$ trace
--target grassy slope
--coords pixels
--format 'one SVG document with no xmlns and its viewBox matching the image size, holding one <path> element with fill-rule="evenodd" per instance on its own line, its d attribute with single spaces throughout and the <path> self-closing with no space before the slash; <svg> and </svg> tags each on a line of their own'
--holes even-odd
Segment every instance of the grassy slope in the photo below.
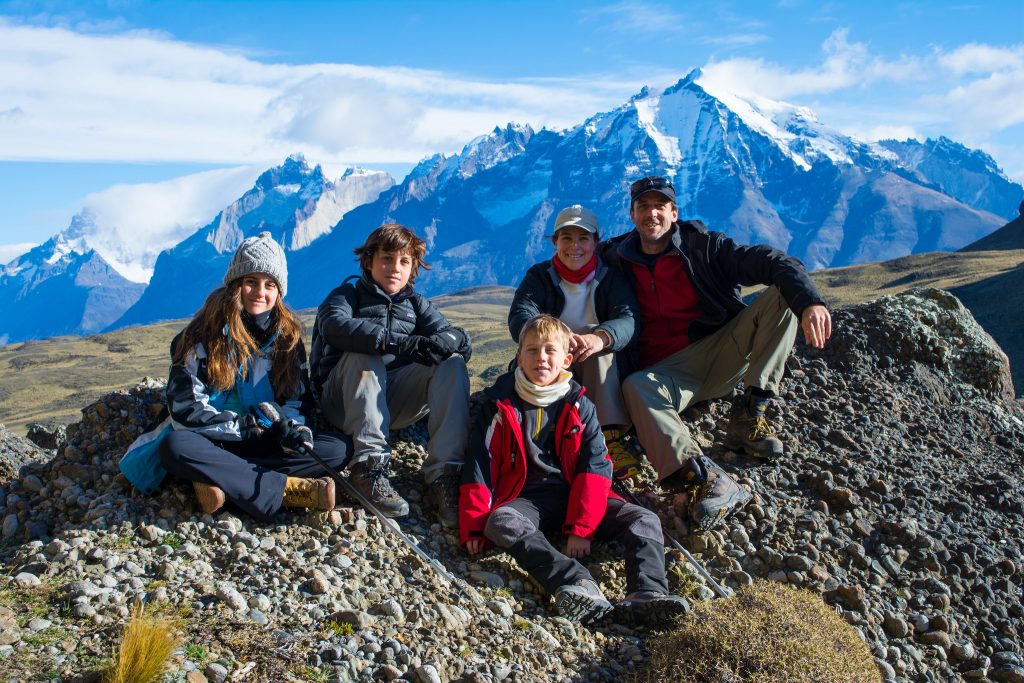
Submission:
<svg viewBox="0 0 1024 683">
<path fill-rule="evenodd" d="M 0 346 L 0 422 L 16 433 L 23 433 L 27 423 L 70 423 L 80 419 L 80 410 L 106 393 L 135 384 L 145 376 L 166 377 L 169 361 L 169 346 L 172 339 L 187 324 L 186 319 L 124 329 L 90 337 L 67 336 Z M 470 363 L 473 389 L 482 388 L 496 369 L 504 368 L 514 353 L 514 347 L 508 336 L 505 320 L 513 289 L 505 287 L 480 287 L 433 299 L 451 321 L 470 330 L 474 339 L 474 355 Z M 299 312 L 307 333 L 307 349 L 315 311 L 311 309 Z"/>
<path fill-rule="evenodd" d="M 19 434 L 29 422 L 73 422 L 79 418 L 79 411 L 103 394 L 138 382 L 144 375 L 166 377 L 169 341 L 186 323 L 182 320 L 130 328 L 88 338 L 62 337 L 0 347 L 0 421 Z M 1015 250 L 920 254 L 883 262 L 816 272 L 814 278 L 831 305 L 845 305 L 903 291 L 916 286 L 933 286 L 951 290 L 959 296 L 1020 367 L 1013 375 L 1019 393 L 1024 387 L 1024 335 L 1018 322 L 1024 288 L 1024 249 Z M 481 388 L 505 367 L 515 352 L 505 322 L 513 289 L 505 287 L 478 287 L 433 299 L 454 324 L 468 328 L 474 337 L 474 355 L 470 363 L 473 389 Z M 302 320 L 310 330 L 313 310 L 302 311 Z"/>
</svg>

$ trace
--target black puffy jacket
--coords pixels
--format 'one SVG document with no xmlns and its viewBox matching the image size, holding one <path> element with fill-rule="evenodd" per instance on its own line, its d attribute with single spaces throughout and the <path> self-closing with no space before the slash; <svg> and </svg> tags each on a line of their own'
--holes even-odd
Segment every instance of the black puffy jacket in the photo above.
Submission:
<svg viewBox="0 0 1024 683">
<path fill-rule="evenodd" d="M 432 303 L 409 287 L 394 296 L 388 296 L 368 275 L 350 277 L 330 293 L 318 309 L 312 335 L 310 366 L 313 394 L 319 400 L 320 390 L 344 352 L 382 355 L 385 344 L 413 334 L 429 337 L 452 326 Z M 404 365 L 406 361 L 396 359 L 389 363 L 388 368 Z"/>
</svg>

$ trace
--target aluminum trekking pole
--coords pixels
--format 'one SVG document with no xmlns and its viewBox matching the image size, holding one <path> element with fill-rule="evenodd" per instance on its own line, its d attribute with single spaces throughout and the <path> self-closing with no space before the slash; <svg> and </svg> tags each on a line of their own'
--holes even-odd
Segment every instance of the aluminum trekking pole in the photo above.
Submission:
<svg viewBox="0 0 1024 683">
<path fill-rule="evenodd" d="M 710 573 L 696 560 L 690 552 L 685 549 L 679 541 L 663 528 L 663 535 L 676 549 L 680 551 L 701 576 L 711 584 L 717 594 L 724 599 L 733 596 L 732 590 L 722 585 L 712 577 Z M 613 479 L 612 487 L 615 492 L 621 495 L 633 504 L 645 507 L 635 495 L 625 485 L 620 479 Z"/>
<path fill-rule="evenodd" d="M 375 516 L 389 529 L 397 535 L 430 567 L 449 584 L 454 586 L 467 597 L 476 604 L 480 604 L 480 598 L 468 590 L 464 583 L 448 572 L 442 565 L 420 548 L 416 542 L 405 533 L 395 521 L 381 512 L 376 506 L 333 467 L 326 462 L 315 450 L 302 446 L 297 450 L 302 454 L 311 456 L 316 462 L 322 466 L 330 477 L 361 505 Z M 282 421 L 282 417 L 272 404 L 262 403 L 255 409 L 257 418 L 262 424 L 272 426 Z"/>
</svg>

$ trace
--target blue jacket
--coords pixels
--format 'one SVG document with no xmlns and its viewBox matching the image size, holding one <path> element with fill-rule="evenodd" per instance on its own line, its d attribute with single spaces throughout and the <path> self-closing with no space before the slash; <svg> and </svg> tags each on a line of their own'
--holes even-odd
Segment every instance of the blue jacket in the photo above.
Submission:
<svg viewBox="0 0 1024 683">
<path fill-rule="evenodd" d="M 249 370 L 245 379 L 238 377 L 234 389 L 219 392 L 208 385 L 206 350 L 201 343 L 189 350 L 183 363 L 171 363 L 166 391 L 171 420 L 175 429 L 188 429 L 212 439 L 223 441 L 241 441 L 240 419 L 254 406 L 262 402 L 277 402 L 286 418 L 301 424 L 306 423 L 302 411 L 304 401 L 308 398 L 307 367 L 305 349 L 300 340 L 294 356 L 298 366 L 299 388 L 283 402 L 275 399 L 275 391 L 271 384 L 274 339 L 271 339 L 250 361 Z M 181 334 L 171 342 L 172 357 Z"/>
</svg>

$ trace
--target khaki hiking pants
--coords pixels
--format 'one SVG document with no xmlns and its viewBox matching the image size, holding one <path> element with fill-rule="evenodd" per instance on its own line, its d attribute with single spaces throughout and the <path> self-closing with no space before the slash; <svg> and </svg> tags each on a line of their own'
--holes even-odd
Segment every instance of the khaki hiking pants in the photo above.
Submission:
<svg viewBox="0 0 1024 683">
<path fill-rule="evenodd" d="M 589 358 L 581 364 L 572 366 L 577 380 L 585 388 L 587 397 L 594 403 L 599 423 L 603 427 L 613 426 L 628 427 L 629 420 L 622 397 L 620 376 L 615 352 L 603 352 Z"/>
<path fill-rule="evenodd" d="M 750 305 L 718 331 L 692 344 L 647 368 L 629 375 L 622 385 L 623 398 L 639 439 L 660 481 L 679 469 L 687 458 L 702 456 L 702 450 L 693 440 L 681 414 L 690 404 L 723 396 L 732 391 L 741 379 L 747 387 L 756 387 L 775 393 L 783 373 L 785 362 L 796 339 L 797 319 L 776 287 L 769 287 Z"/>
</svg>

